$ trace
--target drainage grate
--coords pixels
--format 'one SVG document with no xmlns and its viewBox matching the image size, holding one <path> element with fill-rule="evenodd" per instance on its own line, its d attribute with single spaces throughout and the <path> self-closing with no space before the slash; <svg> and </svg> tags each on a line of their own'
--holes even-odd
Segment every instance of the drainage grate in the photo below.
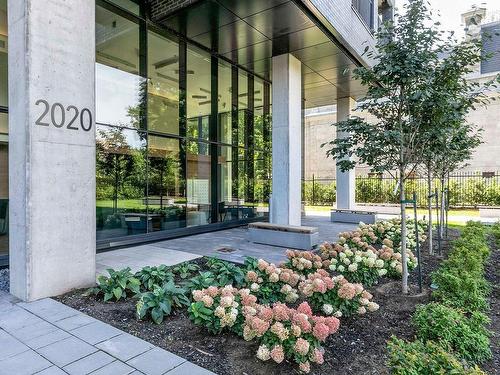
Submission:
<svg viewBox="0 0 500 375">
<path fill-rule="evenodd" d="M 217 252 L 226 253 L 231 253 L 236 251 L 236 249 L 229 247 L 222 247 L 216 250 Z"/>
</svg>

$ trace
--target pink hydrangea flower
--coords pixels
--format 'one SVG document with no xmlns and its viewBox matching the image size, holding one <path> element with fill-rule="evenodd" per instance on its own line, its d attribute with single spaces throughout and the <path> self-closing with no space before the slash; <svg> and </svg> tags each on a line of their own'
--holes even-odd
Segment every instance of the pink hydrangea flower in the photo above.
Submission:
<svg viewBox="0 0 500 375">
<path fill-rule="evenodd" d="M 280 363 L 284 360 L 284 351 L 282 346 L 280 345 L 276 345 L 271 351 L 270 355 L 273 360 L 277 363 L 279 364 Z"/>
<path fill-rule="evenodd" d="M 315 348 L 312 353 L 311 357 L 311 361 L 317 364 L 323 364 L 324 362 L 323 352 L 317 348 Z"/>
<path fill-rule="evenodd" d="M 298 338 L 294 346 L 294 350 L 301 355 L 307 355 L 308 351 L 309 353 L 310 346 L 309 342 L 306 340 L 302 338 Z"/>
<path fill-rule="evenodd" d="M 313 329 L 313 334 L 317 339 L 324 342 L 329 335 L 330 333 L 330 328 L 324 323 L 316 323 Z"/>
<path fill-rule="evenodd" d="M 310 306 L 307 302 L 303 302 L 297 307 L 296 311 L 300 313 L 304 314 L 310 317 L 310 316 L 314 315 Z"/>
<path fill-rule="evenodd" d="M 300 363 L 299 366 L 300 371 L 307 374 L 308 373 L 310 372 L 310 364 L 307 360 L 306 362 Z"/>
<path fill-rule="evenodd" d="M 285 304 L 281 303 L 275 303 L 273 306 L 273 316 L 275 320 L 280 321 L 284 321 L 289 319 L 288 308 Z"/>
</svg>

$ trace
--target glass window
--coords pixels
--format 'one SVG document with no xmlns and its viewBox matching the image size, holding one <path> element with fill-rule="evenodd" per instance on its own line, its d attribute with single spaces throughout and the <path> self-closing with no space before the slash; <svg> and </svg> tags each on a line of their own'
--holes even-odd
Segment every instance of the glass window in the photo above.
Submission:
<svg viewBox="0 0 500 375">
<path fill-rule="evenodd" d="M 136 1 L 130 0 L 107 0 L 121 8 L 126 10 L 138 16 L 140 15 L 140 9 L 139 5 Z"/>
<path fill-rule="evenodd" d="M 8 39 L 7 36 L 8 32 L 7 21 L 7 0 L 0 0 L 0 106 L 8 106 L 8 74 L 7 69 L 8 65 L 7 56 Z"/>
<path fill-rule="evenodd" d="M 159 132 L 179 135 L 179 43 L 149 31 L 148 39 L 148 129 Z"/>
<path fill-rule="evenodd" d="M 149 162 L 148 185 L 148 209 L 152 222 L 152 231 L 173 229 L 186 226 L 186 204 L 185 163 L 182 157 L 185 151 L 183 147 L 184 142 L 178 139 L 153 136 L 149 136 L 148 143 L 148 158 Z"/>
<path fill-rule="evenodd" d="M 201 142 L 188 141 L 187 148 L 187 223 L 189 226 L 210 224 L 211 220 L 211 157 L 209 144 Z"/>
<path fill-rule="evenodd" d="M 264 150 L 264 116 L 263 97 L 264 88 L 263 81 L 255 77 L 254 83 L 255 87 L 254 92 L 254 138 L 253 140 L 255 149 Z"/>
<path fill-rule="evenodd" d="M 218 103 L 218 122 L 219 126 L 218 133 L 220 142 L 230 144 L 232 143 L 232 119 L 231 115 L 232 105 L 232 71 L 231 66 L 223 62 L 219 62 L 218 77 L 218 92 L 219 96 Z"/>
<path fill-rule="evenodd" d="M 7 135 L 3 131 L 7 126 L 7 119 L 8 117 L 6 113 L 0 113 L 0 256 L 8 255 L 8 205 L 9 201 L 8 180 L 8 144 Z"/>
<path fill-rule="evenodd" d="M 139 76 L 139 25 L 103 8 L 97 6 L 96 13 L 96 115 L 98 123 L 137 128 L 142 125 L 140 120 L 142 111 L 145 86 L 145 80 Z"/>
<path fill-rule="evenodd" d="M 98 126 L 96 136 L 96 197 L 97 235 L 98 239 L 145 233 L 152 230 L 152 222 L 147 216 L 147 205 L 145 193 L 146 189 L 146 141 L 144 133 L 122 128 L 114 128 L 103 126 Z"/>
<path fill-rule="evenodd" d="M 239 217 L 239 212 L 241 208 L 241 203 L 238 199 L 238 184 L 236 172 L 238 160 L 237 147 L 225 146 L 218 146 L 218 164 L 220 180 L 218 187 L 218 205 L 219 221 L 226 221 L 237 220 Z"/>
<path fill-rule="evenodd" d="M 209 125 L 208 117 L 211 112 L 211 59 L 210 55 L 203 51 L 192 46 L 188 46 L 187 55 L 187 119 L 188 117 L 187 132 L 190 137 L 208 140 L 209 136 Z M 200 120 L 200 118 L 206 118 L 206 120 Z"/>
<path fill-rule="evenodd" d="M 245 146 L 248 142 L 247 130 L 248 102 L 248 76 L 245 72 L 240 72 L 238 76 L 238 140 L 238 145 Z"/>
</svg>

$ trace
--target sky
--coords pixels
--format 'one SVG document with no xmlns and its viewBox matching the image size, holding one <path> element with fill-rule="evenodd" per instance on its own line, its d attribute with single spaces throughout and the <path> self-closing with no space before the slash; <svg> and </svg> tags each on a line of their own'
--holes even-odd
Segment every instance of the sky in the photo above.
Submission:
<svg viewBox="0 0 500 375">
<path fill-rule="evenodd" d="M 480 7 L 484 7 L 489 11 L 495 11 L 500 12 L 500 0 L 429 0 L 433 9 L 435 19 L 441 21 L 441 29 L 448 31 L 455 31 L 455 35 L 461 38 L 464 34 L 464 26 L 461 20 L 461 14 L 470 9 L 474 5 Z M 401 5 L 410 0 L 396 0 L 396 7 L 401 9 Z M 440 17 L 436 16 L 439 11 Z"/>
</svg>

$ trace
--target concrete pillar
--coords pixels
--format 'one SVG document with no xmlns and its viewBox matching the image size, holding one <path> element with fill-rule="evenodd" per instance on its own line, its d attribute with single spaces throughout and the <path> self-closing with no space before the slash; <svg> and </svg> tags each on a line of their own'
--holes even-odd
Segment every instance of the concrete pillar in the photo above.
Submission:
<svg viewBox="0 0 500 375">
<path fill-rule="evenodd" d="M 272 184 L 271 221 L 276 224 L 301 226 L 301 167 L 302 163 L 301 152 L 301 94 L 301 62 L 289 53 L 272 58 L 272 103 L 273 107 L 272 146 Z"/>
<path fill-rule="evenodd" d="M 336 209 L 351 210 L 355 208 L 355 169 L 345 172 L 341 172 L 337 166 L 336 171 Z M 347 119 L 350 117 L 351 113 L 355 106 L 355 101 L 349 97 L 337 98 L 337 121 L 342 121 Z M 348 136 L 348 134 L 337 130 L 337 138 L 343 138 Z"/>
<path fill-rule="evenodd" d="M 86 287 L 95 283 L 95 257 L 96 241 L 95 234 L 95 94 L 95 2 L 70 0 L 8 0 L 9 51 L 9 132 L 10 260 L 10 282 L 11 294 L 28 301 L 63 293 L 74 288 Z"/>
</svg>

